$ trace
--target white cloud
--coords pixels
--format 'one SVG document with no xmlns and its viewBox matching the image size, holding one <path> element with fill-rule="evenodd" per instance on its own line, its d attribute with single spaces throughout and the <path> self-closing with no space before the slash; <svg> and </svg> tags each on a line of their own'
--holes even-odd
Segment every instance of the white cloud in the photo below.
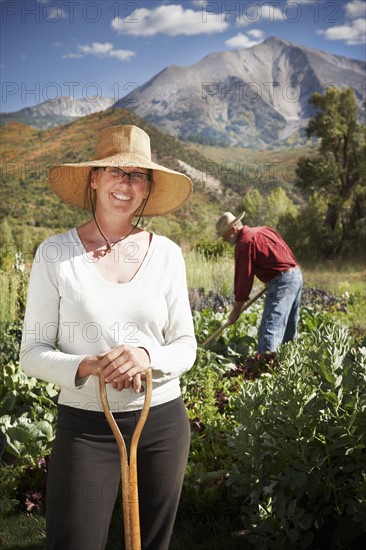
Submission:
<svg viewBox="0 0 366 550">
<path fill-rule="evenodd" d="M 366 16 L 366 4 L 364 0 L 352 0 L 349 2 L 344 6 L 345 10 L 347 16 L 351 18 L 361 18 Z"/>
<path fill-rule="evenodd" d="M 125 61 L 128 60 L 135 55 L 135 52 L 128 50 L 115 50 L 113 44 L 109 43 L 104 43 L 94 42 L 90 45 L 79 45 L 77 53 L 72 53 L 64 55 L 63 58 L 70 59 L 83 57 L 87 55 L 90 55 L 103 58 L 108 57 L 112 58 L 116 58 L 121 61 Z"/>
<path fill-rule="evenodd" d="M 347 24 L 332 27 L 325 30 L 319 30 L 318 33 L 322 35 L 329 40 L 337 40 L 344 41 L 348 45 L 357 45 L 365 43 L 366 31 L 366 19 L 359 18 L 354 20 Z"/>
<path fill-rule="evenodd" d="M 263 37 L 264 33 L 264 32 L 258 29 L 250 29 L 252 30 L 248 30 L 247 33 L 248 34 L 253 37 L 259 39 Z"/>
<path fill-rule="evenodd" d="M 104 56 L 108 55 L 109 52 L 113 51 L 113 45 L 110 43 L 101 43 L 95 42 L 90 45 L 79 46 L 79 50 L 83 53 L 93 55 L 100 56 Z"/>
<path fill-rule="evenodd" d="M 135 16 L 135 20 L 125 21 L 122 19 L 116 18 L 112 20 L 111 27 L 119 34 L 126 34 L 134 36 L 153 36 L 159 33 L 165 34 L 169 36 L 185 35 L 209 34 L 226 31 L 230 25 L 221 19 L 221 15 L 208 13 L 203 15 L 202 11 L 197 11 L 190 9 L 185 9 L 180 5 L 161 5 L 152 9 L 147 9 L 143 8 L 137 11 Z"/>
<path fill-rule="evenodd" d="M 58 41 L 56 41 L 52 43 L 52 47 L 61 47 L 62 45 L 62 43 Z"/>
<path fill-rule="evenodd" d="M 260 43 L 260 40 L 252 40 L 245 35 L 241 33 L 238 33 L 238 34 L 230 39 L 226 40 L 225 43 L 227 46 L 235 48 L 247 48 L 251 47 Z"/>
</svg>

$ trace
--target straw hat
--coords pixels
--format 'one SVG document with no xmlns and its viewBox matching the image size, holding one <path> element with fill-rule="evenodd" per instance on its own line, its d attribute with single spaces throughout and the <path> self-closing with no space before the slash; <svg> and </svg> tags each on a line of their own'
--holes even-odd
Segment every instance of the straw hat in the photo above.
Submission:
<svg viewBox="0 0 366 550">
<path fill-rule="evenodd" d="M 51 167 L 49 174 L 49 180 L 52 190 L 67 203 L 86 210 L 91 210 L 90 197 L 88 190 L 89 173 L 92 167 L 105 167 L 110 166 L 143 168 L 152 170 L 152 189 L 144 210 L 144 216 L 164 215 L 177 209 L 189 198 L 192 191 L 192 182 L 188 176 L 162 166 L 151 161 L 150 137 L 141 129 L 132 125 L 119 125 L 105 128 L 100 132 L 93 161 L 60 165 Z"/>
<path fill-rule="evenodd" d="M 221 237 L 230 229 L 234 226 L 245 216 L 245 211 L 235 217 L 231 212 L 225 212 L 219 219 L 216 224 L 216 235 L 213 240 L 216 240 Z"/>
</svg>

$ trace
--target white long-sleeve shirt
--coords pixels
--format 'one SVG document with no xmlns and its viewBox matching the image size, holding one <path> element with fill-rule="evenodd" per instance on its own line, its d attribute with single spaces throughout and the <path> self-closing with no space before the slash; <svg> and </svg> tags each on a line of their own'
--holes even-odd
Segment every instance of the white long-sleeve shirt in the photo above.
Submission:
<svg viewBox="0 0 366 550">
<path fill-rule="evenodd" d="M 98 376 L 91 376 L 80 381 L 75 378 L 81 360 L 86 356 L 106 352 L 120 343 L 146 348 L 150 356 L 153 378 L 153 393 L 151 407 L 170 401 L 180 395 L 179 377 L 193 365 L 196 354 L 196 342 L 188 296 L 184 261 L 179 247 L 167 238 L 153 234 L 149 248 L 141 266 L 131 281 L 127 283 L 111 283 L 104 279 L 92 258 L 88 256 L 76 229 L 51 237 L 40 245 L 33 262 L 30 278 L 20 357 L 22 368 L 27 374 L 59 385 L 61 389 L 58 403 L 84 409 L 101 411 Z M 139 409 L 143 406 L 144 394 L 136 394 L 132 389 L 117 391 L 107 383 L 107 393 L 110 406 L 114 412 Z"/>
</svg>

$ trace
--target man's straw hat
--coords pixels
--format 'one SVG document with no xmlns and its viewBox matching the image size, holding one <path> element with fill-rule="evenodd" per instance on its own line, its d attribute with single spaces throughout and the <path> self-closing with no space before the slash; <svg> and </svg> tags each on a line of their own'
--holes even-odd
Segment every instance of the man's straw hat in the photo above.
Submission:
<svg viewBox="0 0 366 550">
<path fill-rule="evenodd" d="M 100 132 L 94 157 L 92 161 L 54 166 L 49 170 L 49 179 L 52 190 L 67 203 L 86 210 L 91 210 L 90 197 L 88 186 L 90 170 L 94 167 L 134 167 L 152 170 L 152 185 L 151 192 L 144 210 L 144 216 L 162 215 L 176 210 L 188 199 L 192 191 L 192 183 L 189 177 L 185 175 L 152 162 L 151 158 L 150 137 L 141 129 L 132 125 L 117 126 L 107 127 Z"/>
<path fill-rule="evenodd" d="M 231 212 L 225 212 L 219 219 L 216 224 L 216 235 L 213 240 L 216 240 L 221 237 L 230 229 L 234 226 L 245 216 L 245 211 L 235 217 Z"/>
</svg>

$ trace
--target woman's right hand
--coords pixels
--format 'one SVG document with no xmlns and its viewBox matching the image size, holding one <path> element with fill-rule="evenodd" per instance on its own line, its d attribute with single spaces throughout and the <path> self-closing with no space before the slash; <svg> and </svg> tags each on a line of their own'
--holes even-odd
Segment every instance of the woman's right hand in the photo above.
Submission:
<svg viewBox="0 0 366 550">
<path fill-rule="evenodd" d="M 77 378 L 83 378 L 87 377 L 91 375 L 97 376 L 101 373 L 98 369 L 100 360 L 99 360 L 98 356 L 87 356 L 80 362 L 77 373 Z"/>
<path fill-rule="evenodd" d="M 145 371 L 150 368 L 150 357 L 148 351 L 144 348 L 125 345 L 119 345 L 107 352 L 102 353 L 95 356 L 87 356 L 80 362 L 77 373 L 77 378 L 80 379 L 90 376 L 104 376 L 107 383 L 110 383 L 115 390 L 120 391 L 131 387 L 137 394 L 144 390 L 141 381 L 145 379 Z"/>
</svg>

